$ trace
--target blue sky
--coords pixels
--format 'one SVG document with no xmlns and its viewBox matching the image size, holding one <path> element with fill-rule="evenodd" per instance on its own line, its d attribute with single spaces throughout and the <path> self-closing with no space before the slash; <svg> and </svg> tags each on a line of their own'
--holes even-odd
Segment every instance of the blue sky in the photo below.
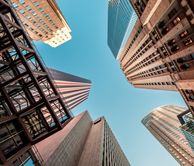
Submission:
<svg viewBox="0 0 194 166">
<path fill-rule="evenodd" d="M 37 47 L 47 66 L 66 72 L 92 80 L 92 88 L 90 94 L 89 99 L 75 109 L 73 113 L 77 114 L 85 110 L 89 111 L 93 119 L 103 115 L 107 120 L 132 166 L 177 166 L 179 165 L 151 134 L 147 130 L 141 123 L 142 118 L 150 112 L 154 108 L 162 105 L 175 104 L 184 106 L 185 104 L 180 96 L 177 92 L 173 92 L 139 89 L 133 88 L 126 80 L 119 66 L 119 63 L 114 58 L 107 45 L 107 19 L 108 9 L 107 11 L 108 0 L 84 0 L 80 1 L 76 0 L 56 0 L 72 30 L 72 40 L 57 48 L 53 48 L 40 42 L 36 42 Z"/>
</svg>

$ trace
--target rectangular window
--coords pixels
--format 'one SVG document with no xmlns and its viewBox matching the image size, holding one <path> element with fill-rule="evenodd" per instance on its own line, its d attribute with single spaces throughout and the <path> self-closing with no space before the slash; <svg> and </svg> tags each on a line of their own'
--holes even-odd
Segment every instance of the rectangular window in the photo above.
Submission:
<svg viewBox="0 0 194 166">
<path fill-rule="evenodd" d="M 22 9 L 21 11 L 20 9 L 20 13 L 23 14 L 26 12 Z"/>
<path fill-rule="evenodd" d="M 34 2 L 32 3 L 36 6 L 39 6 L 39 2 Z"/>
<path fill-rule="evenodd" d="M 23 4 L 25 3 L 25 0 L 19 0 L 20 3 Z"/>
<path fill-rule="evenodd" d="M 22 139 L 24 139 L 23 131 L 21 130 L 16 129 L 14 123 L 8 123 L 4 125 L 1 125 L 0 128 L 0 151 L 1 149 L 6 158 L 10 157 L 15 151 L 19 150 L 19 149 L 24 143 Z"/>
</svg>

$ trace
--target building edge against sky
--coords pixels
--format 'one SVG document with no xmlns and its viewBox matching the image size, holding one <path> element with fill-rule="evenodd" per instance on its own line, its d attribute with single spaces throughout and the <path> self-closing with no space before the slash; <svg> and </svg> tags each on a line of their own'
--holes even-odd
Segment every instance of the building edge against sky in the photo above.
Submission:
<svg viewBox="0 0 194 166">
<path fill-rule="evenodd" d="M 190 145 L 194 152 L 194 119 L 190 111 L 188 109 L 186 110 L 177 116 L 181 124 L 180 128 L 183 133 L 185 136 L 185 137 L 188 141 Z"/>
<path fill-rule="evenodd" d="M 63 15 L 58 6 L 55 0 L 34 1 L 24 0 L 9 0 L 12 4 L 13 8 L 15 9 L 17 13 L 28 33 L 31 39 L 36 40 L 40 40 L 48 44 L 53 47 L 56 47 L 68 41 L 72 38 L 71 34 L 71 30 Z"/>
<path fill-rule="evenodd" d="M 47 68 L 47 70 L 51 77 L 54 83 L 54 84 L 57 88 L 59 93 L 60 93 L 61 97 L 65 104 L 68 110 L 70 111 L 78 105 L 85 101 L 89 97 L 89 93 L 91 88 L 91 81 L 84 78 L 79 77 L 74 75 L 59 71 L 55 69 Z"/>
<path fill-rule="evenodd" d="M 92 120 L 88 112 L 83 112 L 75 117 L 64 129 L 56 133 L 35 145 L 45 164 L 49 166 L 57 165 L 60 166 L 97 166 L 108 165 L 110 166 L 115 165 L 130 166 L 130 165 L 126 157 L 116 139 L 114 135 L 108 125 L 104 117 L 99 118 L 95 121 Z"/>
<path fill-rule="evenodd" d="M 100 149 L 93 158 L 98 158 L 99 162 L 110 165 L 112 163 L 120 165 L 129 166 L 129 163 L 103 116 L 93 123 L 91 119 L 84 119 L 81 124 L 78 118 L 72 117 L 66 108 L 58 92 L 50 78 L 51 74 L 48 73 L 48 69 L 46 69 L 37 54 L 20 22 L 12 9 L 6 0 L 2 0 L 0 3 L 0 23 L 2 30 L 2 37 L 5 42 L 3 46 L 1 44 L 2 58 L 2 67 L 8 66 L 0 74 L 4 79 L 0 81 L 4 83 L 0 88 L 1 92 L 1 98 L 6 100 L 1 101 L 2 107 L 0 121 L 1 126 L 0 131 L 1 138 L 0 147 L 0 165 L 21 165 L 29 162 L 38 166 L 42 165 L 46 162 L 48 164 L 55 165 L 59 160 L 59 164 L 64 165 L 63 160 L 68 166 L 76 162 L 76 157 L 80 158 L 80 165 L 88 161 L 87 154 L 91 152 L 90 142 L 95 145 L 94 149 Z M 85 79 L 60 72 L 55 70 L 55 77 L 57 80 L 71 77 L 70 79 L 77 82 L 81 81 L 90 84 L 91 82 Z M 72 152 L 72 154 L 69 159 L 67 153 L 60 153 L 63 151 Z M 97 135 L 94 138 L 92 133 L 87 139 L 85 139 L 91 132 Z M 46 145 L 46 147 L 42 149 L 38 146 L 34 146 L 34 144 L 42 146 Z M 89 116 L 87 112 L 81 114 L 79 117 L 83 115 Z M 54 156 L 53 160 L 49 160 L 51 156 L 51 152 Z M 87 143 L 83 150 L 84 155 L 81 151 L 87 140 Z M 75 149 L 72 151 L 73 146 L 69 143 L 72 141 Z M 60 144 L 63 139 L 65 136 L 64 144 Z M 77 131 L 70 129 L 75 129 L 72 127 L 79 128 Z M 48 140 L 53 141 L 53 143 L 49 144 Z M 10 76 L 9 72 L 13 72 L 13 75 Z M 58 154 L 56 150 L 61 150 Z M 60 158 L 55 156 L 59 154 Z M 8 56 L 7 60 L 4 56 Z M 47 160 L 43 160 L 48 156 Z M 96 138 L 98 135 L 98 141 Z M 90 162 L 94 162 L 92 159 Z M 98 165 L 99 163 L 93 163 Z"/>
<path fill-rule="evenodd" d="M 177 161 L 180 165 L 189 166 L 194 165 L 194 152 L 191 148 L 189 140 L 186 139 L 180 127 L 180 123 L 177 117 L 178 115 L 186 110 L 186 108 L 170 105 L 166 106 L 162 106 L 155 109 L 142 120 L 142 122 L 144 125 L 152 134 Z M 191 133 L 190 136 L 192 136 Z"/>
<path fill-rule="evenodd" d="M 108 3 L 108 41 L 108 45 L 114 56 L 116 58 L 122 46 L 122 43 L 125 37 L 126 32 L 128 28 L 129 23 L 132 24 L 134 24 L 130 21 L 135 21 L 134 18 L 132 18 L 134 12 L 133 9 L 128 0 L 109 0 Z"/>
<path fill-rule="evenodd" d="M 165 0 L 161 1 L 157 1 L 157 3 L 153 0 L 137 2 L 133 0 L 130 1 L 139 18 L 136 22 L 123 50 L 120 54 L 119 57 L 120 66 L 128 81 L 136 87 L 141 88 L 165 90 L 175 90 L 179 91 L 188 106 L 190 111 L 194 115 L 194 64 L 194 13 L 194 1 L 177 0 L 171 1 Z"/>
<path fill-rule="evenodd" d="M 119 60 L 119 58 L 122 52 L 129 37 L 132 30 L 133 30 L 133 26 L 134 27 L 136 22 L 138 18 L 135 12 L 133 12 L 129 23 L 125 34 L 121 45 L 118 53 L 116 59 Z"/>
</svg>

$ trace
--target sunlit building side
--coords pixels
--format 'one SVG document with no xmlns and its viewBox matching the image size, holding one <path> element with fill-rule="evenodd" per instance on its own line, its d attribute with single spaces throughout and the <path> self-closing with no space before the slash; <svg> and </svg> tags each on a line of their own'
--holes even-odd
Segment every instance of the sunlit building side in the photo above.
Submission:
<svg viewBox="0 0 194 166">
<path fill-rule="evenodd" d="M 71 30 L 63 15 L 58 6 L 55 0 L 34 1 L 26 0 L 9 0 L 12 4 L 13 7 L 16 11 L 31 39 L 36 40 L 40 40 L 48 44 L 53 47 L 56 47 L 68 41 L 72 38 L 71 35 Z"/>
<path fill-rule="evenodd" d="M 194 153 L 188 141 L 180 128 L 180 123 L 177 117 L 179 114 L 185 111 L 185 108 L 180 107 L 176 106 L 163 106 L 155 109 L 142 120 L 142 122 L 144 125 L 152 134 L 163 146 L 177 161 L 180 165 L 185 166 L 189 166 L 194 165 Z"/>
</svg>

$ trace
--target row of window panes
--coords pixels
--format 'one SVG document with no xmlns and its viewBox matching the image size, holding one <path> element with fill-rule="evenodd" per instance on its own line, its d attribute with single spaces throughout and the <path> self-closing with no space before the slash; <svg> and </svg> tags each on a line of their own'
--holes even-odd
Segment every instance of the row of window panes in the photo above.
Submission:
<svg viewBox="0 0 194 166">
<path fill-rule="evenodd" d="M 130 77 L 133 79 L 145 77 L 145 78 L 151 76 L 157 75 L 168 72 L 168 70 L 165 64 L 163 65 L 161 65 L 157 67 L 144 71 Z"/>
<path fill-rule="evenodd" d="M 135 53 L 128 61 L 124 66 L 124 70 L 126 68 L 140 57 L 142 56 L 140 55 L 143 55 L 148 49 L 152 47 L 154 43 L 153 42 L 151 38 L 149 37 L 141 46 Z"/>
<path fill-rule="evenodd" d="M 150 64 L 151 64 L 159 59 L 160 59 L 160 53 L 159 55 L 158 51 L 157 51 L 153 53 L 147 57 L 137 64 L 131 69 L 127 71 L 127 74 L 133 73 L 133 72 L 142 68 Z"/>
</svg>

